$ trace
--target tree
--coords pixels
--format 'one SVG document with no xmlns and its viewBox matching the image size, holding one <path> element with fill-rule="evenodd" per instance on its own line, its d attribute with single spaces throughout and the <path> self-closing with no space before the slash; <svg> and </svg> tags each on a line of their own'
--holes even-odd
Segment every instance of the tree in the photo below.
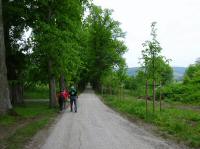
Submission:
<svg viewBox="0 0 200 149">
<path fill-rule="evenodd" d="M 169 65 L 169 61 L 170 61 L 160 54 L 162 50 L 162 49 L 159 42 L 158 42 L 156 38 L 157 36 L 156 30 L 157 31 L 156 27 L 156 22 L 153 22 L 151 26 L 151 33 L 152 39 L 147 41 L 144 42 L 146 43 L 143 43 L 144 50 L 142 50 L 142 55 L 141 62 L 143 71 L 147 74 L 146 75 L 147 79 L 155 80 L 156 79 L 157 81 L 161 81 L 161 80 L 166 82 L 169 81 L 169 83 L 172 79 L 172 69 Z M 168 77 L 167 75 L 168 73 Z"/>
<path fill-rule="evenodd" d="M 94 88 L 99 89 L 100 87 L 100 81 L 101 77 L 106 71 L 113 70 L 114 68 L 119 66 L 123 60 L 122 56 L 127 49 L 122 40 L 123 39 L 125 35 L 122 31 L 120 27 L 119 28 L 120 23 L 112 19 L 111 14 L 112 16 L 112 11 L 107 9 L 104 10 L 99 7 L 92 5 L 90 8 L 90 14 L 86 19 L 89 32 L 89 38 L 90 60 L 89 68 L 90 72 L 90 79 Z"/>
<path fill-rule="evenodd" d="M 82 32 L 81 28 L 82 26 L 83 6 L 86 1 L 74 0 L 75 1 L 61 0 L 56 1 L 46 0 L 42 0 L 44 1 L 32 2 L 31 5 L 35 13 L 33 25 L 33 41 L 34 45 L 33 49 L 32 58 L 33 64 L 35 65 L 34 70 L 35 75 L 38 76 L 38 80 L 42 80 L 49 81 L 50 97 L 50 105 L 51 107 L 55 106 L 56 90 L 56 85 L 55 81 L 60 78 L 60 85 L 61 89 L 64 88 L 64 81 L 77 83 L 79 80 L 79 71 L 82 69 L 83 65 L 81 53 L 82 48 L 79 43 L 81 41 L 81 37 Z M 38 73 L 47 75 L 40 77 L 42 75 L 38 75 Z"/>
<path fill-rule="evenodd" d="M 184 76 L 184 80 L 183 83 L 186 84 L 190 83 L 194 84 L 198 84 L 200 81 L 200 62 L 198 58 L 196 62 L 196 63 L 189 66 L 186 71 Z"/>
<path fill-rule="evenodd" d="M 156 26 L 156 22 L 153 22 L 151 25 L 151 33 L 152 39 L 147 41 L 144 42 L 146 43 L 143 43 L 144 50 L 142 50 L 142 62 L 141 62 L 144 73 L 145 72 L 147 79 L 150 79 L 153 83 L 153 111 L 155 111 L 155 98 L 156 96 L 155 91 L 156 85 L 156 81 L 166 81 L 162 83 L 165 83 L 170 82 L 172 79 L 172 73 L 173 73 L 172 69 L 169 65 L 169 60 L 168 60 L 163 56 L 160 54 L 162 50 L 162 49 L 159 42 L 158 42 L 156 38 L 157 36 L 156 30 L 157 32 Z"/>
<path fill-rule="evenodd" d="M 16 104 L 23 103 L 23 82 L 24 80 L 23 73 L 25 70 L 27 65 L 26 56 L 23 52 L 26 52 L 28 48 L 27 49 L 26 41 L 23 37 L 24 33 L 27 28 L 27 16 L 26 11 L 27 9 L 25 1 L 17 1 L 3 0 L 3 10 L 4 30 L 5 43 L 6 53 L 7 77 L 8 77 L 10 93 L 10 96 L 12 104 Z"/>
<path fill-rule="evenodd" d="M 9 95 L 9 91 L 7 77 L 7 71 L 5 61 L 5 53 L 4 36 L 3 24 L 2 7 L 2 0 L 0 0 L 0 114 L 4 114 L 7 110 L 12 108 L 10 101 Z"/>
</svg>

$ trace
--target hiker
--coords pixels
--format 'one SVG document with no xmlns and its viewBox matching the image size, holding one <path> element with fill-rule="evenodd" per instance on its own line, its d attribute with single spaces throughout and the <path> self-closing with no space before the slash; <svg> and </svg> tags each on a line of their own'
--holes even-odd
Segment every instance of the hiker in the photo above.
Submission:
<svg viewBox="0 0 200 149">
<path fill-rule="evenodd" d="M 73 86 L 72 86 L 69 93 L 70 95 L 70 102 L 71 112 L 73 112 L 73 103 L 74 105 L 74 111 L 77 112 L 77 100 L 78 96 L 77 95 L 77 91 L 75 87 Z"/>
<path fill-rule="evenodd" d="M 65 96 L 64 101 L 64 106 L 63 104 L 64 109 L 67 109 L 68 105 L 66 107 L 66 104 L 68 101 L 70 95 L 69 94 L 68 90 L 66 88 L 64 91 L 64 98 Z"/>
<path fill-rule="evenodd" d="M 66 89 L 62 89 L 64 90 L 61 90 L 58 96 L 58 99 L 60 111 L 64 111 L 62 110 L 66 109 L 66 104 L 67 100 L 69 97 L 69 93 Z"/>
<path fill-rule="evenodd" d="M 65 97 L 64 92 L 64 90 L 61 90 L 58 96 L 59 108 L 61 112 L 63 109 Z"/>
</svg>

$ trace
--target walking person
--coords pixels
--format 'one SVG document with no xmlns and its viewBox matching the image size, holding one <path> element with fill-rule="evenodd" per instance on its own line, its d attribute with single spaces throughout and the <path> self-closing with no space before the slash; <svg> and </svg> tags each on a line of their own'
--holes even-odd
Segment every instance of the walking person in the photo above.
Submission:
<svg viewBox="0 0 200 149">
<path fill-rule="evenodd" d="M 63 108 L 66 109 L 67 109 L 69 104 L 66 105 L 66 104 L 68 101 L 70 95 L 69 94 L 68 90 L 66 88 L 64 91 L 64 103 Z"/>
<path fill-rule="evenodd" d="M 64 107 L 65 94 L 64 90 L 61 90 L 58 96 L 58 100 L 60 112 L 62 112 Z"/>
<path fill-rule="evenodd" d="M 70 102 L 71 112 L 73 112 L 73 108 L 74 106 L 74 111 L 77 112 L 77 100 L 78 96 L 77 95 L 77 91 L 75 87 L 73 86 L 72 86 L 69 93 L 70 95 Z"/>
</svg>

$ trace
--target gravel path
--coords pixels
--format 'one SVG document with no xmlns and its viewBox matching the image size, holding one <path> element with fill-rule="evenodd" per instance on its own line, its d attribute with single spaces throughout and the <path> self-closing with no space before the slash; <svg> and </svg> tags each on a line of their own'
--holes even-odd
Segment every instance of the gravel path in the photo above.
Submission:
<svg viewBox="0 0 200 149">
<path fill-rule="evenodd" d="M 41 148 L 44 149 L 179 149 L 174 145 L 168 143 L 158 138 L 147 132 L 136 125 L 121 117 L 117 113 L 110 109 L 102 103 L 92 90 L 89 89 L 79 96 L 78 107 L 78 113 L 73 113 L 68 110 L 65 112 L 57 123 L 52 129 L 50 134 L 44 143 Z"/>
</svg>

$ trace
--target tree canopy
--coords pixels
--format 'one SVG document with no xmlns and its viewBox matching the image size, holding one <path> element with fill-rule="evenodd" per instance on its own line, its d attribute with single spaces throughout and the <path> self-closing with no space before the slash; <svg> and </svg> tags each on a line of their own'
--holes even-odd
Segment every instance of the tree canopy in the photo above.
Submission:
<svg viewBox="0 0 200 149">
<path fill-rule="evenodd" d="M 163 56 L 161 54 L 162 49 L 156 37 L 157 37 L 157 35 L 156 30 L 157 32 L 156 26 L 156 22 L 153 22 L 151 25 L 151 33 L 152 39 L 144 42 L 143 44 L 144 50 L 142 50 L 142 59 L 141 57 L 142 70 L 145 72 L 147 79 L 155 80 L 156 79 L 158 81 L 162 81 L 164 84 L 169 83 L 172 81 L 173 77 L 173 71 L 169 64 L 169 61 L 171 61 L 167 59 Z"/>
</svg>

